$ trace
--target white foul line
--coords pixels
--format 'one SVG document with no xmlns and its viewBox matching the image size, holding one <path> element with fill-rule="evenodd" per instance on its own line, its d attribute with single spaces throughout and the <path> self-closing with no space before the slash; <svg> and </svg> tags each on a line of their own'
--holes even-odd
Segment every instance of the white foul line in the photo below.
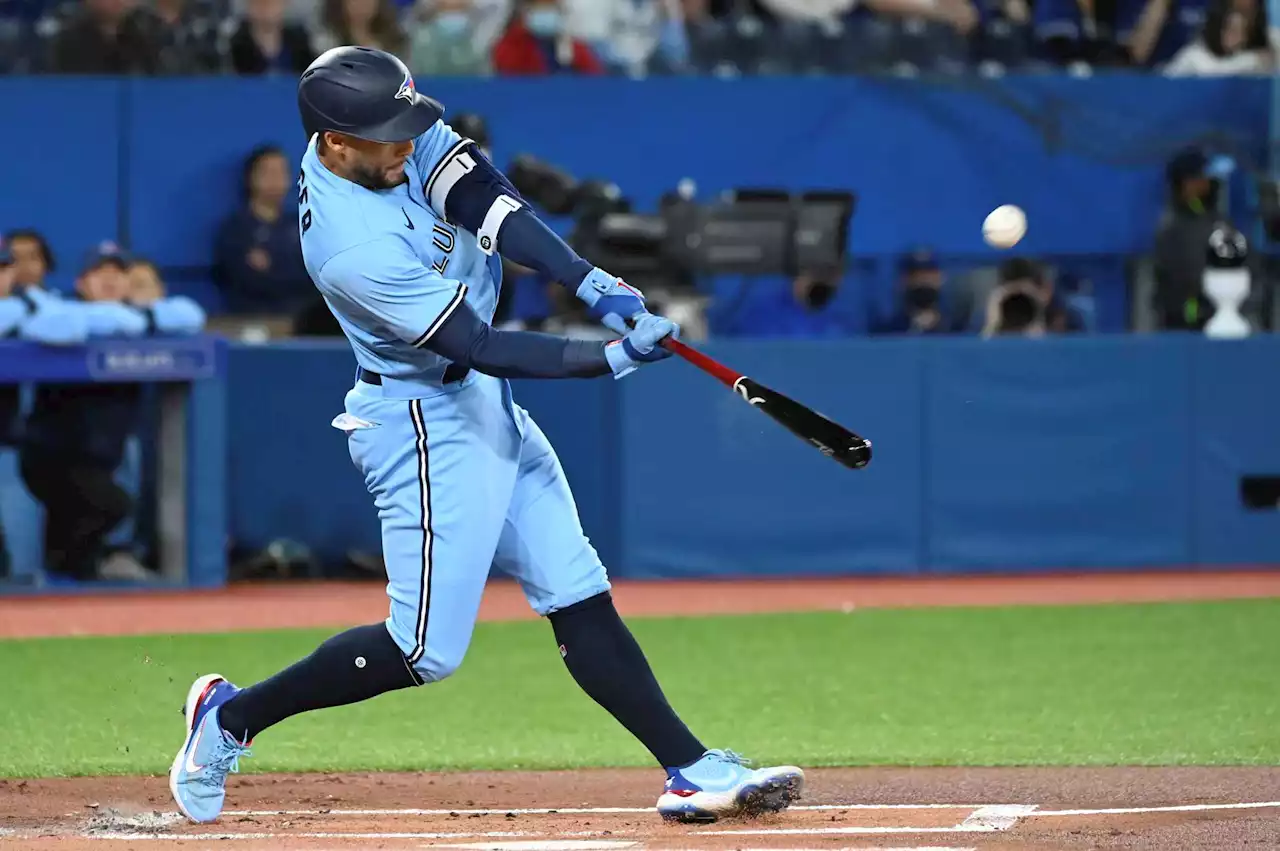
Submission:
<svg viewBox="0 0 1280 851">
<path fill-rule="evenodd" d="M 146 833 L 86 833 L 79 834 L 83 838 L 99 840 L 154 841 L 207 841 L 293 839 L 301 838 L 310 839 L 412 840 L 423 839 L 517 838 L 545 835 L 540 833 L 508 832 L 464 833 L 345 833 L 341 832 L 275 833 L 202 833 L 180 834 Z"/>
<path fill-rule="evenodd" d="M 1183 805 L 1154 807 L 1098 809 L 1058 810 L 1039 810 L 1028 814 L 1029 817 L 1064 816 L 1119 815 L 1170 812 L 1191 812 L 1225 810 L 1280 808 L 1280 800 L 1271 802 L 1261 802 Z"/>
<path fill-rule="evenodd" d="M 654 812 L 654 807 L 563 807 L 557 808 L 412 809 L 339 809 L 317 810 L 225 810 L 223 816 L 319 816 L 416 816 L 531 815 L 566 814 L 645 814 Z M 921 810 L 944 809 L 973 810 L 990 805 L 972 804 L 923 804 L 854 804 L 792 805 L 788 811 L 899 810 Z"/>
<path fill-rule="evenodd" d="M 789 828 L 698 831 L 697 835 L 752 836 L 782 836 L 786 835 L 797 836 L 898 834 L 935 833 L 957 833 L 978 832 L 968 828 L 950 827 L 909 827 L 887 826 L 867 826 L 861 827 L 808 828 Z"/>
</svg>

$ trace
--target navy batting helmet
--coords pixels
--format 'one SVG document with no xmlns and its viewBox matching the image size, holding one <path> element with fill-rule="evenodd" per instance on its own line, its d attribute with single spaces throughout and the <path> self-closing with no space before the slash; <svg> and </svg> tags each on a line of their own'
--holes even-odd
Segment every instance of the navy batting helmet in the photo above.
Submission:
<svg viewBox="0 0 1280 851">
<path fill-rule="evenodd" d="M 412 140 L 426 131 L 443 116 L 443 108 L 440 103 L 417 92 L 411 74 L 402 61 L 390 53 L 366 47 L 340 46 L 329 50 L 319 56 L 302 74 L 298 86 L 298 102 L 301 119 L 308 137 L 318 132 L 333 131 L 370 141 L 388 143 Z"/>
</svg>

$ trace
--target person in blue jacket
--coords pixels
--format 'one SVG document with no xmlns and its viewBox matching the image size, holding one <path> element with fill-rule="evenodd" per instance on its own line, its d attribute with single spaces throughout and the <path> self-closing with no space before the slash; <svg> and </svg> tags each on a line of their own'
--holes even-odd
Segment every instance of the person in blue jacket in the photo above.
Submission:
<svg viewBox="0 0 1280 851">
<path fill-rule="evenodd" d="M 136 384 L 99 383 L 95 384 L 51 384 L 38 387 L 22 434 L 19 469 L 29 491 L 45 507 L 45 559 L 48 572 L 75 579 L 146 579 L 154 576 L 127 553 L 104 554 L 105 537 L 134 510 L 132 497 L 117 484 L 113 476 L 124 460 L 126 443 L 139 425 L 142 386 Z M 149 304 L 132 301 L 128 255 L 113 243 L 102 243 L 91 252 L 78 279 L 76 299 L 61 299 L 49 293 L 22 293 L 29 301 L 18 335 L 52 345 L 77 345 L 99 337 L 135 338 L 155 334 L 197 334 L 204 328 L 204 311 L 191 299 L 158 297 Z"/>
</svg>

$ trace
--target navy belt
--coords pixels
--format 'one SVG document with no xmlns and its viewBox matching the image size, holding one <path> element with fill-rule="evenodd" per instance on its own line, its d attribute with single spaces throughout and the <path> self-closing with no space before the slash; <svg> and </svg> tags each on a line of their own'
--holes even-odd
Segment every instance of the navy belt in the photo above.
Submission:
<svg viewBox="0 0 1280 851">
<path fill-rule="evenodd" d="M 451 363 L 446 369 L 443 375 L 442 384 L 446 385 L 461 382 L 470 372 L 469 368 L 456 364 Z M 372 385 L 381 386 L 384 380 L 382 375 L 360 367 L 357 374 L 357 380 Z"/>
</svg>

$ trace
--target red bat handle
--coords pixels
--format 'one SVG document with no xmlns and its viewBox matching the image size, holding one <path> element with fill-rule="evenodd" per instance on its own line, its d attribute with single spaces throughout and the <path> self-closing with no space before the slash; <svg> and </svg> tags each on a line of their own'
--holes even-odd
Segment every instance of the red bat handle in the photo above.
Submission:
<svg viewBox="0 0 1280 851">
<path fill-rule="evenodd" d="M 678 355 L 732 388 L 742 375 L 694 348 L 678 340 L 667 338 L 660 342 L 662 346 Z"/>
</svg>

